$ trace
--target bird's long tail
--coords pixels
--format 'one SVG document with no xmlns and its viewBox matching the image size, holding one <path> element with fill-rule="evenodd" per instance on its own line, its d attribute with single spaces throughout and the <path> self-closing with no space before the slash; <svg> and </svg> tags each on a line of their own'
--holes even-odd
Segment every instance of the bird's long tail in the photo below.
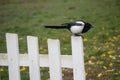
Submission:
<svg viewBox="0 0 120 80">
<path fill-rule="evenodd" d="M 45 28 L 49 28 L 58 29 L 67 28 L 67 26 L 45 26 Z"/>
</svg>

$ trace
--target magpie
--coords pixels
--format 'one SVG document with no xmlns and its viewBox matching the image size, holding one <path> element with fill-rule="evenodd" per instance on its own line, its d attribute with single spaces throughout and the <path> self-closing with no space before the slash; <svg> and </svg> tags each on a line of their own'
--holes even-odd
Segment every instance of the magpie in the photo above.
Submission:
<svg viewBox="0 0 120 80">
<path fill-rule="evenodd" d="M 50 25 L 47 26 L 46 24 L 45 28 L 59 29 L 68 29 L 73 35 L 78 36 L 80 35 L 78 34 L 85 33 L 93 27 L 91 24 L 80 20 L 78 21 L 67 23 L 62 24 L 59 26 L 54 26 L 56 25 L 52 26 L 51 25 L 49 26 Z"/>
</svg>

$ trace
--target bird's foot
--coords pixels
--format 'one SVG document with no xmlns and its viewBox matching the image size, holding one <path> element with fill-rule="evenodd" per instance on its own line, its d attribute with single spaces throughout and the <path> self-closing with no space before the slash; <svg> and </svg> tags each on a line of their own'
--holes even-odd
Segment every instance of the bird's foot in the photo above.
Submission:
<svg viewBox="0 0 120 80">
<path fill-rule="evenodd" d="M 81 36 L 84 40 L 84 36 L 79 34 L 75 34 L 75 36 Z"/>
</svg>

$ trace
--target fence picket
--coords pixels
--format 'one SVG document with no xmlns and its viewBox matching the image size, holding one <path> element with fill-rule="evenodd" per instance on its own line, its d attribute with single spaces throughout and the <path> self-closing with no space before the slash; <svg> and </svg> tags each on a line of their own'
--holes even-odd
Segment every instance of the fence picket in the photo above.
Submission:
<svg viewBox="0 0 120 80">
<path fill-rule="evenodd" d="M 72 51 L 73 65 L 73 70 L 74 80 L 85 80 L 85 75 L 84 62 L 84 58 L 83 45 L 82 37 L 71 36 L 73 37 L 71 37 L 72 47 Z"/>
<path fill-rule="evenodd" d="M 18 41 L 18 35 L 16 34 L 7 33 L 6 36 L 7 49 L 8 57 L 9 71 L 9 80 L 20 80 L 20 75 L 19 62 L 19 54 Z"/>
<path fill-rule="evenodd" d="M 60 44 L 59 40 L 56 40 L 48 39 L 48 48 L 49 56 L 49 60 L 50 74 L 50 80 L 62 80 L 62 75 L 61 66 L 61 62 L 60 49 Z"/>
<path fill-rule="evenodd" d="M 30 72 L 29 70 L 30 76 L 30 80 L 40 80 L 40 73 L 39 60 L 39 55 L 38 42 L 38 38 L 36 37 L 31 36 L 27 36 L 27 41 L 28 49 L 29 63 L 29 68 Z"/>
</svg>

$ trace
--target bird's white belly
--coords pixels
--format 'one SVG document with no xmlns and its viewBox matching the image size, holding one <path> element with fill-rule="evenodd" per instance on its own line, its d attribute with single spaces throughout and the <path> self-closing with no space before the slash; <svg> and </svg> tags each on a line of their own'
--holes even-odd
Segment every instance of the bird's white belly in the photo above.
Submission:
<svg viewBox="0 0 120 80">
<path fill-rule="evenodd" d="M 85 26 L 71 26 L 71 28 L 70 29 L 73 34 L 76 34 L 81 33 L 84 27 Z"/>
</svg>

